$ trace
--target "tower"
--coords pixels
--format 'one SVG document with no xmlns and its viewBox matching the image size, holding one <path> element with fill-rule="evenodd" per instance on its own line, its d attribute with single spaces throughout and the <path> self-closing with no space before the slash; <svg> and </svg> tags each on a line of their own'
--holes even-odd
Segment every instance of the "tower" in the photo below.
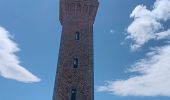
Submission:
<svg viewBox="0 0 170 100">
<path fill-rule="evenodd" d="M 53 100 L 94 100 L 94 80 L 93 59 L 93 26 L 98 7 L 98 0 L 60 0 L 60 20 L 62 27 L 62 32 L 60 46 L 58 61 L 57 69 L 56 78 L 54 89 Z"/>
</svg>

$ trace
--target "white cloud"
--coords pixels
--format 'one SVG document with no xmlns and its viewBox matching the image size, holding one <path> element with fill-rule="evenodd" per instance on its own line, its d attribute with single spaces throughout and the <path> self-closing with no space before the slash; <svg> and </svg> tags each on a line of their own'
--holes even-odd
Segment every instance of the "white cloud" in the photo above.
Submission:
<svg viewBox="0 0 170 100">
<path fill-rule="evenodd" d="M 17 46 L 17 44 L 11 40 L 11 37 L 8 31 L 7 32 L 4 28 L 0 27 L 0 75 L 4 77 L 4 78 L 17 80 L 18 81 L 26 83 L 39 82 L 40 80 L 39 78 L 35 76 L 23 67 L 20 64 L 20 62 L 18 58 L 18 57 L 14 54 L 20 50 Z"/>
<path fill-rule="evenodd" d="M 132 65 L 128 71 L 129 72 L 133 74 L 133 76 L 126 78 L 128 79 L 113 81 L 109 81 L 105 82 L 105 85 L 97 87 L 97 91 L 102 92 L 102 91 L 109 92 L 113 93 L 114 95 L 127 96 L 166 96 L 170 97 L 170 44 L 170 29 L 164 29 L 162 22 L 165 22 L 170 19 L 170 0 L 156 0 L 154 4 L 153 9 L 151 10 L 146 9 L 146 6 L 142 5 L 138 5 L 133 11 L 130 16 L 130 17 L 135 19 L 134 20 L 127 29 L 128 35 L 126 38 L 134 41 L 131 47 L 132 50 L 135 50 L 141 47 L 150 40 L 152 39 L 155 41 L 157 41 L 161 39 L 168 39 L 163 41 L 167 42 L 166 43 L 166 45 L 158 47 L 152 48 L 150 52 L 148 52 L 144 58 L 139 60 Z M 139 75 L 134 75 L 133 72 L 137 73 Z"/>
<path fill-rule="evenodd" d="M 166 39 L 170 38 L 170 29 L 166 30 L 168 31 L 164 31 L 162 32 L 156 33 L 156 38 L 157 40 L 164 39 L 168 38 Z"/>
<path fill-rule="evenodd" d="M 156 2 L 155 2 L 152 10 L 147 9 L 146 6 L 142 5 L 138 5 L 133 11 L 130 16 L 132 18 L 134 18 L 134 20 L 129 26 L 127 30 L 128 34 L 126 38 L 127 39 L 133 40 L 133 43 L 131 47 L 132 50 L 135 50 L 139 48 L 149 41 L 149 40 L 154 39 L 163 39 L 167 37 L 165 36 L 170 36 L 170 35 L 167 31 L 169 30 L 164 30 L 164 28 L 162 22 L 170 19 L 170 0 L 156 0 Z M 165 35 L 161 35 L 162 32 Z M 166 34 L 167 33 L 169 34 Z"/>
<path fill-rule="evenodd" d="M 154 8 L 152 12 L 153 12 L 155 16 L 158 20 L 162 20 L 163 19 L 165 21 L 169 19 L 170 19 L 170 7 L 169 9 L 170 5 L 170 0 L 157 0 L 154 5 Z"/>
<path fill-rule="evenodd" d="M 97 91 L 106 91 L 111 92 L 114 94 L 124 96 L 170 96 L 170 61 L 170 45 L 166 45 L 166 46 L 154 48 L 152 51 L 147 54 L 147 58 L 143 59 L 142 59 L 134 64 L 129 71 L 132 72 L 137 72 L 141 74 L 141 75 L 130 77 L 130 78 L 126 80 L 113 81 L 105 82 L 108 83 L 103 86 L 98 87 Z"/>
</svg>

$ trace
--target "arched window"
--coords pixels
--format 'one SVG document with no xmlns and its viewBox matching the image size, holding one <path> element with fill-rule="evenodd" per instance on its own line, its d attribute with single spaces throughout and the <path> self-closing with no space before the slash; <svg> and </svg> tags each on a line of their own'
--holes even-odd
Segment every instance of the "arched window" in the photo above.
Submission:
<svg viewBox="0 0 170 100">
<path fill-rule="evenodd" d="M 75 40 L 80 40 L 80 32 L 76 32 L 75 35 Z"/>
</svg>

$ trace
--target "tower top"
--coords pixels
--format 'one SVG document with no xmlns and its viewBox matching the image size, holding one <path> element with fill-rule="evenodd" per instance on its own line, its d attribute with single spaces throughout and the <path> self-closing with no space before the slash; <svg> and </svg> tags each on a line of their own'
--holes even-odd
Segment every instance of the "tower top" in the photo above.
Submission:
<svg viewBox="0 0 170 100">
<path fill-rule="evenodd" d="M 60 0 L 60 21 L 62 25 L 66 22 L 71 21 L 80 21 L 80 20 L 90 24 L 92 25 L 94 22 L 96 15 L 98 7 L 98 0 Z"/>
</svg>

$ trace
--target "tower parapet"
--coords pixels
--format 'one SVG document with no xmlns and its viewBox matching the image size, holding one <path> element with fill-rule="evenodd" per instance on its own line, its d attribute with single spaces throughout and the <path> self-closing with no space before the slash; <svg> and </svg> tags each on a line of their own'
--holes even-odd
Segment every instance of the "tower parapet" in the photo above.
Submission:
<svg viewBox="0 0 170 100">
<path fill-rule="evenodd" d="M 81 20 L 82 22 L 82 19 L 84 19 L 83 21 L 88 22 L 86 23 L 93 24 L 95 19 L 98 7 L 98 3 L 99 4 L 97 0 L 61 0 L 60 3 L 60 21 L 63 26 L 63 23 L 66 21 L 79 21 Z"/>
</svg>

